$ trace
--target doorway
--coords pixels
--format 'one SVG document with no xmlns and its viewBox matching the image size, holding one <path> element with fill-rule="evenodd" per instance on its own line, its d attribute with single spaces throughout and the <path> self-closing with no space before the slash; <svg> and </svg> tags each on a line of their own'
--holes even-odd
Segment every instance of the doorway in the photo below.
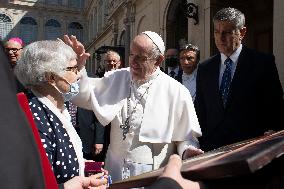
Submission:
<svg viewBox="0 0 284 189">
<path fill-rule="evenodd" d="M 273 0 L 266 1 L 268 0 L 229 0 L 231 1 L 225 0 L 211 0 L 211 19 L 212 19 L 217 11 L 224 7 L 232 7 L 236 8 L 245 14 L 247 31 L 246 35 L 243 41 L 243 44 L 249 47 L 265 53 L 273 53 Z M 215 54 L 218 52 L 216 47 L 214 43 L 213 32 L 213 24 L 211 20 L 211 38 L 210 37 L 211 43 L 211 55 Z"/>
</svg>

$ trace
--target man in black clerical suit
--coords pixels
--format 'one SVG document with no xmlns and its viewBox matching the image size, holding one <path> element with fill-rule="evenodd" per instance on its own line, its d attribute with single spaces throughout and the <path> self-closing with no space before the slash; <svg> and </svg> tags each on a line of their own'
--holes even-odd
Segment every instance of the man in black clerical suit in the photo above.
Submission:
<svg viewBox="0 0 284 189">
<path fill-rule="evenodd" d="M 201 149 L 205 151 L 212 150 L 222 146 L 263 135 L 267 130 L 278 130 L 283 129 L 283 103 L 283 92 L 275 63 L 275 59 L 273 55 L 257 52 L 248 48 L 241 43 L 246 33 L 245 20 L 244 14 L 238 10 L 233 8 L 223 8 L 213 17 L 215 43 L 220 53 L 200 63 L 197 75 L 197 88 L 195 102 L 195 106 L 202 132 L 202 136 L 199 140 Z M 259 178 L 257 184 L 262 185 Z M 231 182 L 230 188 L 235 185 Z M 255 184 L 253 188 L 259 188 Z"/>
<path fill-rule="evenodd" d="M 180 66 L 179 61 L 179 53 L 178 49 L 172 48 L 168 48 L 165 54 L 165 64 L 166 68 L 165 73 L 167 73 L 167 74 L 181 83 L 182 83 L 182 76 L 183 72 Z"/>
</svg>

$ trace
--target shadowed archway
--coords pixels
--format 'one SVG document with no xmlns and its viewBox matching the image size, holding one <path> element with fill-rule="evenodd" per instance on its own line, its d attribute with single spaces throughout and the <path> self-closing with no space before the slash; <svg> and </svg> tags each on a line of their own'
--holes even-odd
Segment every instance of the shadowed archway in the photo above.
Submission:
<svg viewBox="0 0 284 189">
<path fill-rule="evenodd" d="M 172 0 L 169 5 L 169 6 L 166 19 L 166 48 L 179 48 L 179 45 L 180 41 L 183 41 L 188 39 L 188 20 L 184 13 L 183 12 L 183 0 Z"/>
</svg>

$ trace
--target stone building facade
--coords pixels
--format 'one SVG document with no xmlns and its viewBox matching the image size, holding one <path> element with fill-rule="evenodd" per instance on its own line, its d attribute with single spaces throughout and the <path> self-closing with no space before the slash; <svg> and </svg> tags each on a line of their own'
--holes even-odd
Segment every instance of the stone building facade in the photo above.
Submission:
<svg viewBox="0 0 284 189">
<path fill-rule="evenodd" d="M 158 33 L 163 37 L 167 48 L 174 47 L 178 48 L 180 44 L 186 41 L 193 43 L 199 46 L 201 50 L 201 61 L 218 52 L 214 44 L 212 18 L 216 11 L 223 7 L 234 7 L 240 9 L 246 16 L 248 32 L 243 44 L 261 51 L 271 53 L 275 55 L 281 82 L 284 87 L 284 36 L 282 32 L 284 29 L 284 0 L 208 0 L 21 0 L 0 0 L 0 35 L 8 31 L 8 35 L 13 36 L 17 35 L 30 37 L 29 41 L 59 37 L 61 35 L 65 33 L 77 35 L 80 40 L 83 41 L 92 57 L 88 60 L 87 67 L 89 71 L 95 72 L 101 63 L 100 54 L 103 46 L 115 46 L 124 47 L 125 51 L 124 65 L 128 66 L 129 45 L 134 36 L 143 31 L 148 30 L 154 31 Z M 11 21 L 9 23 L 2 21 L 9 18 Z M 24 17 L 31 17 L 23 21 Z M 9 16 L 5 19 L 3 15 Z"/>
<path fill-rule="evenodd" d="M 201 50 L 201 61 L 218 52 L 214 44 L 212 18 L 215 13 L 222 7 L 234 7 L 240 9 L 246 16 L 248 30 L 247 35 L 244 41 L 245 45 L 263 52 L 272 53 L 275 55 L 281 82 L 284 87 L 284 35 L 281 34 L 284 28 L 284 14 L 282 10 L 284 7 L 284 1 L 278 0 L 273 0 L 269 1 L 263 0 L 233 0 L 229 1 L 223 0 L 130 0 L 111 0 L 107 1 L 97 0 L 92 2 L 91 6 L 87 13 L 87 18 L 90 26 L 89 31 L 92 41 L 87 44 L 88 51 L 93 55 L 90 60 L 89 65 L 89 69 L 95 70 L 100 63 L 99 55 L 94 52 L 102 46 L 125 46 L 125 65 L 128 65 L 129 44 L 133 37 L 142 31 L 149 30 L 159 33 L 163 38 L 166 44 L 167 48 L 174 47 L 178 48 L 180 44 L 186 41 L 193 43 L 199 46 Z"/>
<path fill-rule="evenodd" d="M 74 34 L 78 36 L 78 38 L 84 42 L 86 42 L 90 39 L 84 37 L 88 34 L 86 28 L 88 27 L 86 21 L 85 17 L 83 13 L 85 8 L 84 6 L 85 4 L 84 0 L 22 0 L 24 1 L 16 0 L 0 0 L 0 36 L 2 40 L 6 40 L 10 37 L 19 36 L 24 40 L 25 44 L 38 40 L 49 39 L 54 39 L 62 37 L 63 34 Z"/>
</svg>

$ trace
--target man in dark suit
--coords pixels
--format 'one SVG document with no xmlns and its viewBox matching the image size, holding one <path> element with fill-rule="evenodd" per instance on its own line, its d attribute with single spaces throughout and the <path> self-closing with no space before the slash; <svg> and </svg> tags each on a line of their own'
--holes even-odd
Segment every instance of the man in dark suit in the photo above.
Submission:
<svg viewBox="0 0 284 189">
<path fill-rule="evenodd" d="M 224 8 L 217 12 L 213 19 L 215 43 L 220 53 L 210 58 L 199 65 L 197 77 L 197 89 L 196 93 L 195 106 L 202 131 L 202 136 L 200 139 L 200 146 L 202 150 L 207 151 L 226 145 L 262 135 L 269 130 L 278 130 L 283 129 L 283 104 L 283 92 L 275 63 L 274 56 L 257 52 L 248 48 L 241 43 L 246 33 L 245 20 L 244 14 L 238 10 L 233 8 Z"/>
<path fill-rule="evenodd" d="M 183 72 L 180 66 L 179 61 L 179 53 L 178 49 L 172 48 L 168 48 L 165 54 L 165 59 L 166 73 L 173 78 L 180 82 L 182 82 L 182 76 Z"/>
<path fill-rule="evenodd" d="M 83 154 L 85 159 L 99 161 L 104 161 L 104 159 L 105 153 L 100 156 L 98 156 L 101 152 L 103 149 L 103 145 L 105 144 L 105 140 L 104 138 L 105 134 L 105 130 L 104 126 L 100 124 L 95 115 L 92 111 L 81 108 L 78 107 L 77 114 L 78 123 L 80 130 L 80 137 L 82 141 L 83 147 Z"/>
<path fill-rule="evenodd" d="M 109 139 L 108 132 L 110 128 L 111 127 L 106 127 L 101 124 L 97 119 L 93 111 L 78 107 L 77 110 L 77 122 L 79 129 L 79 135 L 82 141 L 84 159 L 91 160 L 103 162 L 105 159 L 106 152 Z M 96 75 L 90 72 L 89 71 L 88 76 L 93 77 L 97 77 Z"/>
</svg>

